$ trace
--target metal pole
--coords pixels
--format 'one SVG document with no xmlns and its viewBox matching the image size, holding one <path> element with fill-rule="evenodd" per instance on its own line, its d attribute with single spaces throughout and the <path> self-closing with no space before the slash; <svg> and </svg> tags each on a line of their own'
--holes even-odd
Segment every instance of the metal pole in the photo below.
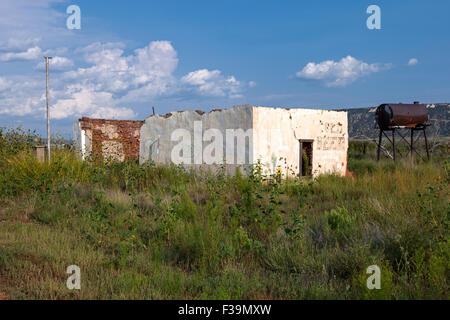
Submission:
<svg viewBox="0 0 450 320">
<path fill-rule="evenodd" d="M 393 153 L 393 159 L 395 163 L 396 160 L 396 152 L 395 137 L 395 129 L 392 129 L 392 137 Z"/>
<path fill-rule="evenodd" d="M 51 57 L 44 57 L 46 62 L 46 99 L 47 119 L 47 146 L 48 162 L 50 163 L 51 156 L 50 153 L 51 142 L 50 141 L 50 117 L 49 98 L 49 60 L 53 58 Z"/>
<path fill-rule="evenodd" d="M 427 159 L 430 160 L 430 156 L 428 144 L 426 133 L 426 127 L 424 127 L 423 130 L 425 141 L 425 146 L 427 155 Z"/>
<path fill-rule="evenodd" d="M 414 151 L 413 147 L 414 141 L 413 134 L 414 136 L 414 130 L 413 128 L 409 129 L 411 130 L 410 145 L 411 158 L 413 158 L 413 149 Z"/>
<path fill-rule="evenodd" d="M 377 161 L 381 160 L 380 159 L 380 152 L 381 150 L 382 136 L 383 131 L 380 127 L 379 139 L 377 153 Z"/>
</svg>

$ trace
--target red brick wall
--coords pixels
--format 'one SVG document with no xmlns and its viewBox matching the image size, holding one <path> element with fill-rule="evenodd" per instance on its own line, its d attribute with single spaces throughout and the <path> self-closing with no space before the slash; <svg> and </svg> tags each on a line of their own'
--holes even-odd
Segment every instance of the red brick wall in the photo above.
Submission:
<svg viewBox="0 0 450 320">
<path fill-rule="evenodd" d="M 145 121 L 95 119 L 83 117 L 79 120 L 81 129 L 86 131 L 86 135 L 91 137 L 92 156 L 95 157 L 114 158 L 121 161 L 126 160 L 139 159 L 140 139 L 140 129 L 144 122 Z"/>
</svg>

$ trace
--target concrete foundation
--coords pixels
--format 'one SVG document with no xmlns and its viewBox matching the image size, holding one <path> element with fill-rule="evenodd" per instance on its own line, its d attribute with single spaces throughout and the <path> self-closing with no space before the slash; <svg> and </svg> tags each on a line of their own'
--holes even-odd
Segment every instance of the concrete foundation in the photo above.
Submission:
<svg viewBox="0 0 450 320">
<path fill-rule="evenodd" d="M 47 150 L 47 146 L 43 145 L 39 145 L 41 146 L 33 146 L 33 153 L 36 158 L 39 162 L 44 163 L 46 160 L 48 156 Z"/>
</svg>

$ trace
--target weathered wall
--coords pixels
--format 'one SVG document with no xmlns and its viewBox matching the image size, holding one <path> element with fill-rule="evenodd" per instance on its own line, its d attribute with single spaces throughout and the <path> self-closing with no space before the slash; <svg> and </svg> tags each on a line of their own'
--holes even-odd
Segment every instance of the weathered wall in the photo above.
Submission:
<svg viewBox="0 0 450 320">
<path fill-rule="evenodd" d="M 74 134 L 84 156 L 102 157 L 106 159 L 110 159 L 120 161 L 127 159 L 138 159 L 139 155 L 140 137 L 140 131 L 143 121 L 123 120 L 117 120 L 95 119 L 84 117 L 78 120 L 78 127 L 75 123 L 74 130 Z"/>
<path fill-rule="evenodd" d="M 203 156 L 209 153 L 214 155 L 217 159 L 224 160 L 230 164 L 226 167 L 230 170 L 234 170 L 237 164 L 237 158 L 235 154 L 235 160 L 226 159 L 226 141 L 227 129 L 240 129 L 247 130 L 252 128 L 252 106 L 238 106 L 231 109 L 214 110 L 208 113 L 200 111 L 180 111 L 174 112 L 164 115 L 156 115 L 148 117 L 141 129 L 140 163 L 151 160 L 157 163 L 173 163 L 172 154 L 175 147 L 180 145 L 181 138 L 176 139 L 172 135 L 178 130 L 186 130 L 189 134 L 189 149 L 188 151 L 191 161 L 185 162 L 185 165 L 198 167 L 208 164 L 208 158 Z M 214 137 L 220 134 L 223 138 L 221 142 L 222 147 L 218 154 L 207 148 L 215 139 L 204 134 L 208 132 L 214 135 Z M 246 163 L 253 163 L 250 146 L 252 137 L 247 140 L 246 156 Z M 221 133 L 215 135 L 210 129 L 217 129 Z"/>
<path fill-rule="evenodd" d="M 314 176 L 323 173 L 335 173 L 344 175 L 347 167 L 348 132 L 346 112 L 309 109 L 289 109 L 254 107 L 253 114 L 254 142 L 254 153 L 255 159 L 259 159 L 264 167 L 272 173 L 280 167 L 283 174 L 294 175 L 299 174 L 300 150 L 299 140 L 312 140 L 313 153 L 312 172 Z"/>
<path fill-rule="evenodd" d="M 273 173 L 280 167 L 284 174 L 295 175 L 299 174 L 300 148 L 299 139 L 312 140 L 313 152 L 312 171 L 314 175 L 331 172 L 345 175 L 347 164 L 348 132 L 347 123 L 347 113 L 343 112 L 307 109 L 289 109 L 256 107 L 247 105 L 205 113 L 198 111 L 188 111 L 174 112 L 163 116 L 159 115 L 148 117 L 141 129 L 140 163 L 151 160 L 157 163 L 168 163 L 173 162 L 173 152 L 183 139 L 173 139 L 173 133 L 178 130 L 183 129 L 189 132 L 188 151 L 191 160 L 183 164 L 197 166 L 211 164 L 206 160 L 210 152 L 213 139 L 206 134 L 211 129 L 216 129 L 222 137 L 220 142 L 223 146 L 220 152 L 230 172 L 236 167 L 244 164 L 254 164 L 259 160 L 267 173 Z M 227 139 L 227 132 L 231 129 L 241 129 L 249 134 L 245 149 L 239 149 L 237 138 L 230 144 L 231 139 Z M 234 148 L 234 158 L 230 159 L 227 149 L 231 144 Z M 245 155 L 245 162 L 241 161 L 243 151 Z M 240 162 L 235 154 L 241 154 Z"/>
</svg>

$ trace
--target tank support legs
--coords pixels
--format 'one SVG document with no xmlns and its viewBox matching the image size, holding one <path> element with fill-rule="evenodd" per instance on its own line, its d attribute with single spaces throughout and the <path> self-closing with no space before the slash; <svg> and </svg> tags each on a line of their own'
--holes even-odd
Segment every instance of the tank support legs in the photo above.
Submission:
<svg viewBox="0 0 450 320">
<path fill-rule="evenodd" d="M 377 161 L 381 160 L 380 159 L 380 155 L 381 147 L 382 138 L 383 130 L 381 129 L 380 128 L 379 137 L 377 152 Z"/>
<path fill-rule="evenodd" d="M 427 138 L 426 133 L 425 127 L 423 130 L 425 141 L 425 146 L 427 155 L 427 159 L 430 160 L 430 156 L 429 151 Z"/>
<path fill-rule="evenodd" d="M 420 157 L 422 157 L 414 146 L 414 144 L 418 141 L 420 137 L 420 132 L 415 140 L 414 131 L 422 131 L 424 135 L 424 140 L 427 159 L 430 160 L 430 153 L 426 131 L 426 126 L 422 127 L 410 128 L 410 141 L 407 140 L 406 135 L 402 135 L 397 129 L 408 129 L 403 127 L 393 128 L 388 130 L 384 130 L 380 129 L 378 142 L 377 155 L 377 161 L 379 161 L 381 157 L 381 150 L 389 157 L 396 161 L 397 157 L 397 152 L 403 158 L 403 154 L 397 148 L 395 137 L 397 133 L 403 141 L 408 145 L 410 157 L 413 158 L 413 153 L 415 153 Z M 392 145 L 392 155 L 388 153 L 386 149 L 382 148 L 382 142 L 383 134 Z M 386 131 L 392 131 L 392 139 L 384 132 Z"/>
</svg>

